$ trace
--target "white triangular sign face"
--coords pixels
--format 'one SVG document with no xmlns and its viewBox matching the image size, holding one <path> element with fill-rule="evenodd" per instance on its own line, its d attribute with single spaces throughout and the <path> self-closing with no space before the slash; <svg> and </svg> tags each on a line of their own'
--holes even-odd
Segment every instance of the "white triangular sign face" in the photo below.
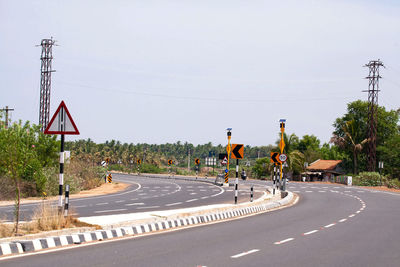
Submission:
<svg viewBox="0 0 400 267">
<path fill-rule="evenodd" d="M 59 106 L 46 128 L 44 132 L 44 134 L 63 134 L 78 135 L 80 134 L 67 108 L 64 102 L 65 101 L 62 101 Z"/>
</svg>

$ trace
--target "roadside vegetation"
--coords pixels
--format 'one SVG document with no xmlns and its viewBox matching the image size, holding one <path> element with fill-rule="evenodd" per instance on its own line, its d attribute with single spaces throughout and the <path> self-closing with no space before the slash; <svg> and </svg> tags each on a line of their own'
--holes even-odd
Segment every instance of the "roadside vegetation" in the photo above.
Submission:
<svg viewBox="0 0 400 267">
<path fill-rule="evenodd" d="M 58 164 L 60 144 L 56 136 L 49 135 L 45 135 L 40 131 L 39 126 L 30 124 L 29 122 L 23 123 L 19 121 L 6 128 L 4 124 L 0 124 L 0 200 L 15 200 L 15 223 L 13 231 L 17 235 L 19 231 L 20 209 L 20 198 L 33 197 L 52 196 L 58 194 L 58 182 L 59 162 Z M 69 184 L 71 193 L 93 188 L 100 185 L 103 181 L 104 169 L 98 166 L 89 166 L 81 159 L 73 156 L 65 165 L 65 184 Z"/>
</svg>

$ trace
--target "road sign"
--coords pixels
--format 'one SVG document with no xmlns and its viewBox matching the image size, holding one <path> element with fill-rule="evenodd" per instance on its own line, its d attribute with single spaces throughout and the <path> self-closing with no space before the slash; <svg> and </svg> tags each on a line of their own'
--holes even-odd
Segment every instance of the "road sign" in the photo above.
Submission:
<svg viewBox="0 0 400 267">
<path fill-rule="evenodd" d="M 107 177 L 107 179 L 108 183 L 112 183 L 112 176 L 110 173 Z"/>
<path fill-rule="evenodd" d="M 173 164 L 173 160 L 171 159 L 168 160 L 168 165 L 172 165 Z"/>
<path fill-rule="evenodd" d="M 222 166 L 223 165 L 227 164 L 227 157 L 225 157 L 221 162 Z"/>
<path fill-rule="evenodd" d="M 227 160 L 228 155 L 225 153 L 220 153 L 219 155 L 219 159 L 222 160 L 226 158 Z"/>
<path fill-rule="evenodd" d="M 245 165 L 245 166 L 250 167 L 250 161 L 247 161 Z"/>
<path fill-rule="evenodd" d="M 225 169 L 225 173 L 228 173 L 230 171 L 227 169 Z"/>
<path fill-rule="evenodd" d="M 141 164 L 141 159 L 137 159 L 137 164 L 141 165 L 139 164 Z"/>
<path fill-rule="evenodd" d="M 107 166 L 107 162 L 106 161 L 102 161 L 101 164 L 104 168 L 105 167 Z"/>
<path fill-rule="evenodd" d="M 279 159 L 281 162 L 285 162 L 287 159 L 287 155 L 285 154 L 281 154 L 279 155 Z"/>
<path fill-rule="evenodd" d="M 63 100 L 60 104 L 53 116 L 46 128 L 44 132 L 44 134 L 58 134 L 67 135 L 65 134 L 74 135 L 78 135 L 80 134 Z"/>
<path fill-rule="evenodd" d="M 198 158 L 195 159 L 195 164 L 198 165 L 200 164 L 200 159 Z"/>
<path fill-rule="evenodd" d="M 280 163 L 279 158 L 279 153 L 277 152 L 271 152 L 270 155 L 271 159 L 271 163 Z"/>
<path fill-rule="evenodd" d="M 230 156 L 234 159 L 243 159 L 244 149 L 244 145 L 242 144 L 232 144 L 232 156 Z"/>
</svg>

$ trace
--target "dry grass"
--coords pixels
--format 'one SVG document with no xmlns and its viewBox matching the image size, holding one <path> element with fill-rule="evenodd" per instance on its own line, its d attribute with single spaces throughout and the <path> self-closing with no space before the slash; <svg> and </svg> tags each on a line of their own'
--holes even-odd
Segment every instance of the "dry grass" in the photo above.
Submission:
<svg viewBox="0 0 400 267">
<path fill-rule="evenodd" d="M 86 227 L 93 227 L 95 226 L 80 221 L 70 215 L 64 217 L 63 213 L 59 214 L 57 206 L 53 206 L 49 203 L 43 201 L 39 207 L 35 211 L 31 222 L 20 224 L 18 236 L 19 235 L 33 234 L 45 231 L 59 230 L 67 228 Z M 10 237 L 15 235 L 14 228 L 14 224 L 5 223 L 0 220 L 0 238 L 6 237 Z M 74 214 L 72 210 L 70 210 L 70 214 Z M 97 225 L 96 228 L 100 228 Z"/>
</svg>

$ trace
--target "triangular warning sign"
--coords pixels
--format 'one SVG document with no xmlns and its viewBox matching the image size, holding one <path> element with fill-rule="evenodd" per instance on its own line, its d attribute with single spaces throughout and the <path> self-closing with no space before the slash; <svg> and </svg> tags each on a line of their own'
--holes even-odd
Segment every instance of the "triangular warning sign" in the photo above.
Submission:
<svg viewBox="0 0 400 267">
<path fill-rule="evenodd" d="M 44 132 L 44 134 L 61 134 L 78 135 L 80 134 L 63 100 L 60 104 L 46 128 Z"/>
</svg>

